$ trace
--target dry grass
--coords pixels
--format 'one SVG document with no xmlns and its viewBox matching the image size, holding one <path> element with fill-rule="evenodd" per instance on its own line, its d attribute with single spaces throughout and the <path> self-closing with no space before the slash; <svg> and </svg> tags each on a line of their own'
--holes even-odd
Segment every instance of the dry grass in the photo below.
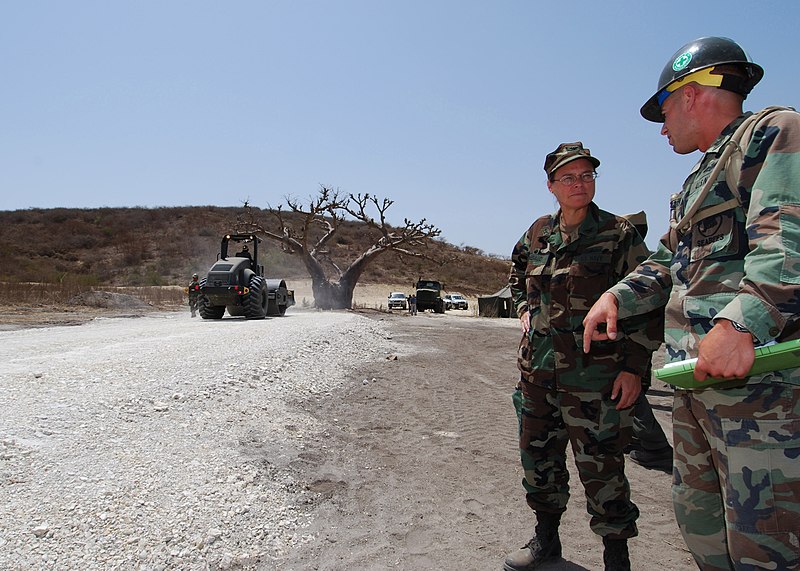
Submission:
<svg viewBox="0 0 800 571">
<path fill-rule="evenodd" d="M 71 300 L 78 295 L 90 291 L 108 291 L 130 295 L 154 306 L 164 308 L 172 306 L 182 305 L 186 303 L 186 293 L 183 287 L 177 286 L 92 287 L 74 283 L 59 283 L 55 284 L 37 283 L 13 283 L 1 282 L 0 287 L 0 305 L 54 306 L 69 305 Z"/>
<path fill-rule="evenodd" d="M 141 286 L 123 287 L 119 286 L 93 287 L 72 283 L 51 284 L 33 283 L 12 283 L 0 282 L 0 306 L 61 307 L 72 305 L 71 300 L 80 294 L 92 291 L 104 291 L 127 294 L 160 309 L 172 309 L 185 307 L 187 302 L 187 292 L 182 286 Z M 353 309 L 371 309 L 388 312 L 387 299 L 390 292 L 399 291 L 411 293 L 412 288 L 397 283 L 385 284 L 367 284 L 361 283 L 356 286 L 353 297 Z M 287 280 L 288 287 L 294 291 L 297 308 L 313 309 L 312 283 L 310 279 Z M 470 309 L 466 311 L 451 311 L 456 315 L 477 315 L 477 296 L 465 296 L 468 300 Z"/>
</svg>

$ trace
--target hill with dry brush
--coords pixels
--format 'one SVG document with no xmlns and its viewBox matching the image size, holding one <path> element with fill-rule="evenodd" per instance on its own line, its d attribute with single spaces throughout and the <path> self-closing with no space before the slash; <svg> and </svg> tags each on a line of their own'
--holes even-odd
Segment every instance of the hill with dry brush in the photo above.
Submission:
<svg viewBox="0 0 800 571">
<path fill-rule="evenodd" d="M 216 258 L 221 236 L 232 229 L 242 214 L 242 208 L 203 206 L 198 207 L 68 209 L 64 208 L 0 211 L 0 282 L 15 284 L 31 282 L 70 285 L 78 289 L 117 286 L 131 287 L 185 285 L 192 273 L 204 274 Z M 387 252 L 369 266 L 359 283 L 412 283 L 420 276 L 442 281 L 448 289 L 474 295 L 494 292 L 506 282 L 510 262 L 485 255 L 476 248 L 454 246 L 443 240 L 433 240 L 429 246 L 424 259 Z M 361 223 L 345 222 L 330 245 L 331 256 L 346 265 L 367 249 L 374 238 Z M 259 256 L 269 277 L 304 279 L 309 277 L 299 257 L 282 252 L 277 243 L 264 239 Z M 254 208 L 265 227 L 275 223 L 269 211 Z"/>
</svg>

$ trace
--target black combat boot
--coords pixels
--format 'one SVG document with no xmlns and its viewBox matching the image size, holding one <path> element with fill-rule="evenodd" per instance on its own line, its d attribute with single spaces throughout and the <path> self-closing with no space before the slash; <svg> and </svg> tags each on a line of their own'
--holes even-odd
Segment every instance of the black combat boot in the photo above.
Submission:
<svg viewBox="0 0 800 571">
<path fill-rule="evenodd" d="M 668 445 L 667 447 L 654 451 L 642 449 L 635 449 L 630 452 L 630 460 L 646 468 L 672 473 L 673 465 L 673 449 Z"/>
<path fill-rule="evenodd" d="M 528 571 L 536 569 L 544 562 L 561 557 L 562 549 L 558 532 L 561 514 L 537 514 L 537 523 L 534 536 L 525 546 L 507 556 L 503 567 L 504 571 Z"/>
<path fill-rule="evenodd" d="M 603 558 L 605 571 L 631 571 L 628 548 L 626 539 L 613 539 L 603 538 L 604 549 Z"/>
</svg>

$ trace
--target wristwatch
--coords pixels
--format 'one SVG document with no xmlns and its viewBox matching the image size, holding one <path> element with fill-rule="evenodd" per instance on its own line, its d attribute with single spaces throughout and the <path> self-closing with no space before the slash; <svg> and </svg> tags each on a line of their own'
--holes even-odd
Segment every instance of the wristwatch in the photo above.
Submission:
<svg viewBox="0 0 800 571">
<path fill-rule="evenodd" d="M 751 333 L 749 329 L 743 325 L 735 321 L 731 320 L 729 320 L 729 321 L 734 329 L 739 332 L 746 333 Z"/>
</svg>

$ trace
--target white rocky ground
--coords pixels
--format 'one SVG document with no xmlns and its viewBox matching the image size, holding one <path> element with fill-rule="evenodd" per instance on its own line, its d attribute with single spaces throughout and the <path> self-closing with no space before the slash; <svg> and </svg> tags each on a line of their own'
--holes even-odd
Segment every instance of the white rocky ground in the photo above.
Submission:
<svg viewBox="0 0 800 571">
<path fill-rule="evenodd" d="M 254 322 L 234 319 L 212 322 L 189 318 L 188 312 L 155 314 L 144 317 L 97 319 L 86 325 L 0 332 L 0 570 L 184 570 L 266 568 L 308 537 L 306 509 L 320 491 L 300 486 L 288 468 L 295 457 L 302 457 L 305 436 L 321 433 L 314 417 L 299 405 L 304 399 L 324 398 L 336 393 L 357 364 L 386 357 L 393 349 L 382 324 L 355 313 L 290 310 L 286 317 Z"/>
</svg>

